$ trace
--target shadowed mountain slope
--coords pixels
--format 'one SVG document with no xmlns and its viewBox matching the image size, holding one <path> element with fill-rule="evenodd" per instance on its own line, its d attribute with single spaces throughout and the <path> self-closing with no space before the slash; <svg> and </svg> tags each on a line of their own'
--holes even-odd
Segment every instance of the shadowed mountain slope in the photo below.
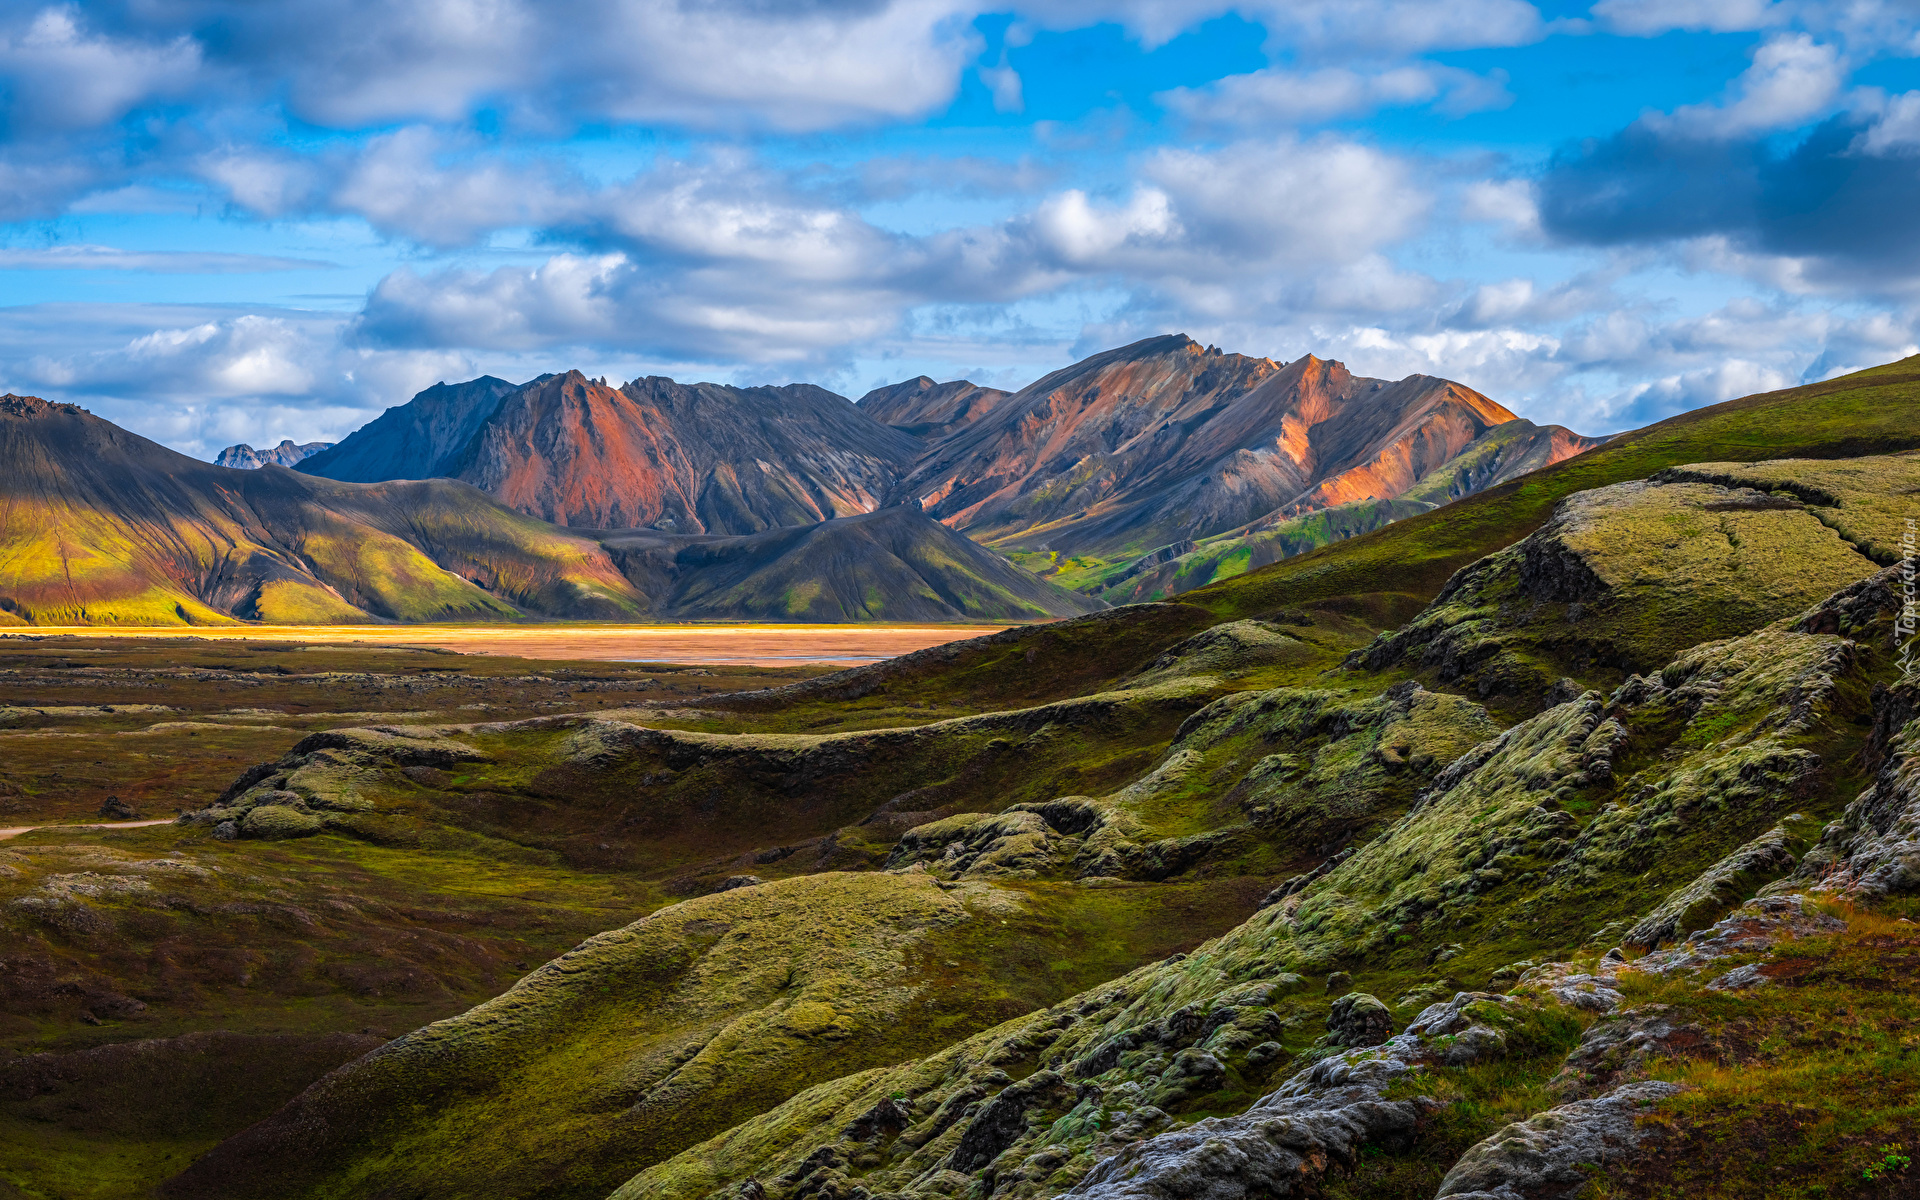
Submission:
<svg viewBox="0 0 1920 1200">
<path fill-rule="evenodd" d="M 499 620 L 528 613 L 608 618 L 638 615 L 638 596 L 599 546 L 514 512 L 469 486 L 446 480 L 372 485 L 336 483 L 271 466 L 239 472 L 188 458 L 72 406 L 10 395 L 0 399 L 0 610 L 39 624 L 217 624 L 239 617 L 277 622 L 320 623 L 360 620 Z"/>
<path fill-rule="evenodd" d="M 1001 549 L 1124 562 L 1162 546 L 1285 520 L 1345 502 L 1395 498 L 1515 416 L 1490 399 L 1450 381 L 1417 375 L 1396 383 L 1352 376 L 1342 365 L 1309 356 L 1286 365 L 1203 347 L 1179 334 L 1107 351 L 1039 380 L 926 454 L 897 494 L 917 501 L 935 517 Z M 1567 434 L 1544 445 L 1570 452 L 1587 442 Z"/>
<path fill-rule="evenodd" d="M 256 469 L 269 463 L 285 467 L 291 467 L 313 455 L 330 448 L 335 443 L 319 442 L 296 444 L 289 439 L 284 439 L 276 446 L 259 450 L 247 444 L 239 444 L 225 448 L 215 459 L 215 465 L 238 469 Z"/>
<path fill-rule="evenodd" d="M 977 421 L 1011 393 L 998 389 L 984 388 L 964 380 L 939 383 L 924 375 L 913 379 L 875 389 L 858 401 L 861 410 L 878 421 L 929 443 L 941 440 Z"/>
<path fill-rule="evenodd" d="M 342 481 L 374 483 L 395 479 L 422 479 L 449 476 L 458 457 L 514 385 L 496 377 L 485 376 L 458 384 L 439 383 L 417 394 L 408 403 L 391 408 L 332 447 L 301 462 L 301 472 Z"/>
<path fill-rule="evenodd" d="M 1105 603 L 1043 581 L 911 508 L 897 507 L 803 526 L 791 526 L 739 537 L 678 537 L 647 530 L 606 533 L 602 541 L 629 576 L 653 601 L 654 610 L 683 619 L 779 619 L 827 622 L 870 620 L 907 621 L 1025 620 L 1078 615 L 1106 607 Z"/>
</svg>

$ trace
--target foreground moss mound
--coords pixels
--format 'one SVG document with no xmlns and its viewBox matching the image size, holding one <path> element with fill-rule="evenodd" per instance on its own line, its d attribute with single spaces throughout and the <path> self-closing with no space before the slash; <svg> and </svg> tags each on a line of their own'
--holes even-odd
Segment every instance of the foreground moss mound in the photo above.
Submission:
<svg viewBox="0 0 1920 1200">
<path fill-rule="evenodd" d="M 590 939 L 483 1006 L 406 1036 L 320 1082 L 274 1118 L 229 1141 L 168 1186 L 170 1195 L 293 1194 L 358 1197 L 386 1187 L 399 1194 L 603 1196 L 640 1162 L 661 1159 L 780 1102 L 816 1079 L 908 1058 L 1014 1015 L 1214 922 L 1202 897 L 1127 891 L 1096 900 L 981 885 L 945 886 L 925 874 L 823 874 L 738 888 L 669 907 L 626 928 Z M 1040 927 L 1050 932 L 1058 967 L 1036 982 L 1024 947 Z M 1181 902 L 1186 920 L 1168 921 L 1157 910 Z"/>
</svg>

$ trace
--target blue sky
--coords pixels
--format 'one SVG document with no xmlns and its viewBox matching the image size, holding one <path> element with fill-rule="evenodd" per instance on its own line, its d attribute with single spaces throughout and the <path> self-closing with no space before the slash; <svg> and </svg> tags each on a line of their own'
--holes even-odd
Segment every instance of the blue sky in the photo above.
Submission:
<svg viewBox="0 0 1920 1200">
<path fill-rule="evenodd" d="M 235 441 L 334 439 L 435 381 L 579 367 L 593 375 L 823 384 L 850 395 L 917 373 L 1016 387 L 1092 351 L 1170 330 L 1253 355 L 1338 357 L 1361 374 L 1450 376 L 1526 415 L 1594 434 L 1916 353 L 1920 343 L 1920 5 L 1911 0 L 1620 0 L 1535 6 L 1522 0 L 1043 0 L 1013 5 L 947 0 L 333 0 L 134 0 L 64 6 L 0 1 L 0 388 L 77 401 L 148 436 L 204 457 Z"/>
</svg>

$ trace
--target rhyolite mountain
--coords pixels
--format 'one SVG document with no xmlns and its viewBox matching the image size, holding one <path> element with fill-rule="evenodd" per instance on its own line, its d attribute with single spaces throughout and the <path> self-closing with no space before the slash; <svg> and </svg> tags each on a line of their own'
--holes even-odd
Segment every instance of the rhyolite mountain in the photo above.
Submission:
<svg viewBox="0 0 1920 1200">
<path fill-rule="evenodd" d="M 529 721 L 328 728 L 246 768 L 178 824 L 50 863 L 53 845 L 10 857 L 0 884 L 20 954 L 61 952 L 128 1040 L 195 1018 L 176 993 L 185 930 L 227 931 L 257 961 L 250 996 L 280 976 L 287 1012 L 318 1012 L 316 998 L 432 983 L 426 946 L 399 972 L 339 961 L 296 975 L 330 931 L 377 917 L 410 932 L 430 907 L 369 904 L 370 863 L 417 862 L 419 877 L 460 878 L 462 914 L 529 860 L 589 882 L 630 873 L 658 887 L 654 900 L 538 966 L 523 962 L 464 1013 L 435 1007 L 408 1032 L 319 1076 L 288 1102 L 234 1113 L 227 1136 L 158 1189 L 172 1200 L 375 1196 L 541 1200 L 1430 1200 L 1573 1200 L 1580 1195 L 1879 1198 L 1913 1193 L 1920 944 L 1920 683 L 1909 678 L 1901 540 L 1920 478 L 1920 359 L 1686 414 L 1449 504 L 1160 602 L 1015 630 L 765 690 L 547 713 Z M 9 1129 L 89 1130 L 101 1146 L 137 1147 L 149 1096 L 78 1086 L 45 1098 L 14 1084 Z M 434 956 L 462 967 L 483 955 L 479 920 Z M 146 1182 L 188 1157 L 150 1156 Z M 272 906 L 241 888 L 272 875 Z"/>
<path fill-rule="evenodd" d="M 0 399 L 0 623 L 189 625 L 254 620 L 272 623 L 523 619 L 533 617 L 617 620 L 676 614 L 657 555 L 647 560 L 644 592 L 598 540 L 520 513 L 467 483 L 447 478 L 362 484 L 315 477 L 272 465 L 236 471 L 183 456 L 73 406 L 11 395 Z M 671 572 L 679 595 L 702 597 L 696 611 L 770 620 L 1020 620 L 1082 613 L 1104 604 L 1043 582 L 912 510 L 896 510 L 877 523 L 815 522 L 798 542 L 776 538 L 743 549 L 688 551 Z M 710 560 L 715 580 L 703 589 L 694 578 Z"/>
<path fill-rule="evenodd" d="M 269 463 L 285 467 L 291 467 L 309 457 L 331 447 L 334 443 L 317 441 L 297 445 L 290 439 L 284 439 L 276 446 L 258 450 L 244 443 L 224 448 L 214 460 L 216 465 L 236 469 L 256 469 Z"/>
<path fill-rule="evenodd" d="M 522 512 L 560 525 L 605 529 L 659 527 L 681 533 L 743 534 L 873 511 L 924 448 L 917 439 L 877 421 L 842 396 L 811 385 L 745 388 L 645 377 L 615 388 L 570 370 L 513 388 L 491 378 L 431 389 L 300 466 L 305 473 L 343 479 L 444 474 L 474 484 Z"/>
<path fill-rule="evenodd" d="M 1041 378 L 928 451 L 894 493 L 977 540 L 1057 571 L 1065 559 L 1084 558 L 1101 568 L 1132 562 L 1157 550 L 1240 529 L 1252 531 L 1345 503 L 1392 500 L 1439 472 L 1454 490 L 1473 490 L 1599 444 L 1554 426 L 1529 439 L 1529 449 L 1448 471 L 1447 465 L 1497 428 L 1535 429 L 1487 397 L 1451 381 L 1418 374 L 1396 382 L 1353 376 L 1342 364 L 1307 356 L 1286 365 L 1202 346 L 1183 335 L 1169 335 L 1108 351 Z"/>
<path fill-rule="evenodd" d="M 811 523 L 907 503 L 1051 579 L 1110 600 L 1165 595 L 1396 520 L 1582 452 L 1599 443 L 1557 426 L 1538 427 L 1461 384 L 1424 375 L 1393 382 L 1353 376 L 1343 365 L 1309 356 L 1288 364 L 1230 353 L 1172 334 L 1094 355 L 1014 393 L 922 376 L 872 390 L 856 404 L 812 385 L 742 388 L 648 377 L 615 388 L 572 371 L 516 387 L 493 377 L 431 388 L 298 467 L 302 472 L 361 481 L 443 474 L 472 483 L 518 510 L 564 526 L 730 535 Z"/>
<path fill-rule="evenodd" d="M 1095 570 L 1080 588 L 1116 603 L 1153 600 L 1197 588 L 1212 580 L 1264 566 L 1441 506 L 1555 464 L 1603 443 L 1557 426 L 1539 426 L 1522 418 L 1491 427 L 1408 489 L 1386 498 L 1364 498 L 1288 516 L 1276 513 L 1221 534 L 1170 544 L 1115 569 Z"/>
<path fill-rule="evenodd" d="M 982 387 L 964 379 L 939 383 L 924 375 L 913 379 L 874 389 L 857 401 L 861 410 L 881 422 L 929 443 L 943 439 L 983 417 L 1011 393 L 998 389 Z"/>
</svg>

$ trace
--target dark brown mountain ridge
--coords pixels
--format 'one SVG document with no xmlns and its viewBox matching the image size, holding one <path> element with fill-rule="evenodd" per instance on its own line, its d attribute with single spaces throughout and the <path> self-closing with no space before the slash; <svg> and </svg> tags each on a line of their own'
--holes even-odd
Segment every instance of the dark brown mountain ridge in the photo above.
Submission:
<svg viewBox="0 0 1920 1200">
<path fill-rule="evenodd" d="M 1013 394 L 999 389 L 981 387 L 964 379 L 937 384 L 931 377 L 923 376 L 872 390 L 858 401 L 861 410 L 881 422 L 931 444 L 950 436 L 988 414 L 999 402 Z"/>
</svg>

